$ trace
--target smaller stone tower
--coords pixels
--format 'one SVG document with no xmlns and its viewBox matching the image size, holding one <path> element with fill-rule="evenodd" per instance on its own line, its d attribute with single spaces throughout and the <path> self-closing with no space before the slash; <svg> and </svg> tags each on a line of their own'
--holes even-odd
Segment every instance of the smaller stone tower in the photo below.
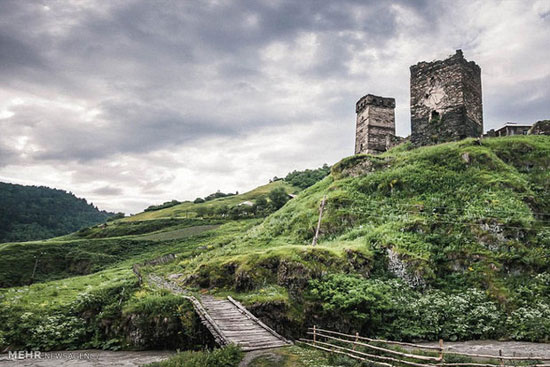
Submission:
<svg viewBox="0 0 550 367">
<path fill-rule="evenodd" d="M 360 99 L 356 104 L 356 111 L 357 115 L 356 126 L 356 133 L 355 154 L 366 153 L 371 154 L 375 154 L 384 152 L 391 147 L 395 138 L 395 99 L 368 94 Z"/>
<path fill-rule="evenodd" d="M 421 62 L 410 67 L 411 77 L 410 83 L 411 123 L 411 141 L 415 146 L 428 145 L 459 140 L 469 137 L 481 137 L 483 130 L 481 71 L 479 66 L 475 62 L 466 60 L 461 50 L 457 50 L 455 54 L 447 59 L 430 62 Z"/>
</svg>

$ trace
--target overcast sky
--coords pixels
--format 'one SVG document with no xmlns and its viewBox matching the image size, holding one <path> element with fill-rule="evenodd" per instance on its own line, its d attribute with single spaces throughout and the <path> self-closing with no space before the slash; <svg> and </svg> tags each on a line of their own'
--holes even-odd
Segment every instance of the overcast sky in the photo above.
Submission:
<svg viewBox="0 0 550 367">
<path fill-rule="evenodd" d="M 477 61 L 482 70 L 485 129 L 495 128 L 507 121 L 530 123 L 550 116 L 550 0 L 411 1 L 229 0 L 196 1 L 106 0 L 60 1 L 0 0 L 0 181 L 48 186 L 68 190 L 107 210 L 134 213 L 162 201 L 191 199 L 217 191 L 246 191 L 295 169 L 314 168 L 354 154 L 355 102 L 366 93 L 396 97 L 397 135 L 409 135 L 409 66 L 418 62 L 444 58 L 462 48 L 467 59 Z"/>
</svg>

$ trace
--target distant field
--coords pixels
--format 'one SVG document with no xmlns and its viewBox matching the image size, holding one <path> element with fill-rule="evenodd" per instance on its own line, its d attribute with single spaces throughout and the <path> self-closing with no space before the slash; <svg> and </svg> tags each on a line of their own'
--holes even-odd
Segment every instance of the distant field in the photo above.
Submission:
<svg viewBox="0 0 550 367">
<path fill-rule="evenodd" d="M 212 224 L 214 225 L 204 225 L 185 228 L 180 229 L 171 231 L 160 232 L 142 236 L 140 236 L 140 239 L 147 240 L 163 241 L 170 240 L 182 239 L 190 237 L 204 232 L 218 228 L 220 225 Z"/>
<path fill-rule="evenodd" d="M 253 201 L 261 196 L 266 196 L 274 189 L 280 187 L 284 187 L 288 193 L 297 193 L 299 189 L 283 181 L 276 181 L 271 183 L 258 187 L 253 190 L 242 194 L 226 197 L 216 199 L 202 203 L 196 204 L 192 202 L 186 202 L 172 207 L 154 211 L 143 212 L 122 220 L 125 221 L 140 221 L 153 219 L 170 218 L 191 218 L 196 217 L 198 208 L 218 208 L 224 206 L 232 207 L 246 201 Z"/>
</svg>

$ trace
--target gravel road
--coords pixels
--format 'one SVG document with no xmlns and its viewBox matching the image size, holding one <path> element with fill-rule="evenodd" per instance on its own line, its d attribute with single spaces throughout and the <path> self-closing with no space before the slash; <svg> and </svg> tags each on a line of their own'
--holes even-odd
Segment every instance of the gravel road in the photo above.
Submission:
<svg viewBox="0 0 550 367">
<path fill-rule="evenodd" d="M 21 367 L 25 366 L 52 367 L 66 367 L 70 366 L 89 367 L 101 367 L 105 366 L 126 367 L 135 367 L 167 358 L 175 352 L 167 351 L 119 351 L 115 352 L 111 351 L 95 350 L 78 350 L 76 351 L 63 351 L 43 353 L 39 358 L 28 358 L 17 360 L 10 359 L 8 354 L 0 354 L 0 367 Z"/>
</svg>

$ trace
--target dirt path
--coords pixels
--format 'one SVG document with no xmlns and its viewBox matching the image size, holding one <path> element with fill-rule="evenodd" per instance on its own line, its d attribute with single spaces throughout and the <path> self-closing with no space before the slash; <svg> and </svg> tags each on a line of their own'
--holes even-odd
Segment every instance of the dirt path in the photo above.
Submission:
<svg viewBox="0 0 550 367">
<path fill-rule="evenodd" d="M 548 358 L 550 358 L 550 343 L 536 343 L 526 342 L 504 341 L 485 340 L 481 341 L 477 340 L 477 341 L 453 342 L 445 342 L 444 345 L 445 349 L 449 351 L 453 351 L 480 354 L 497 355 L 501 349 L 504 356 L 538 356 Z M 439 344 L 434 342 L 435 343 L 421 343 L 424 344 L 437 346 Z"/>
<path fill-rule="evenodd" d="M 95 350 L 77 350 L 75 351 L 63 351 L 43 353 L 39 358 L 32 358 L 16 360 L 10 359 L 8 354 L 0 354 L 0 367 L 21 367 L 25 366 L 52 367 L 67 367 L 71 366 L 88 367 L 102 367 L 106 366 L 123 367 L 134 367 L 141 366 L 145 364 L 169 358 L 175 352 L 167 351 L 119 351 L 115 352 L 111 351 Z"/>
</svg>

